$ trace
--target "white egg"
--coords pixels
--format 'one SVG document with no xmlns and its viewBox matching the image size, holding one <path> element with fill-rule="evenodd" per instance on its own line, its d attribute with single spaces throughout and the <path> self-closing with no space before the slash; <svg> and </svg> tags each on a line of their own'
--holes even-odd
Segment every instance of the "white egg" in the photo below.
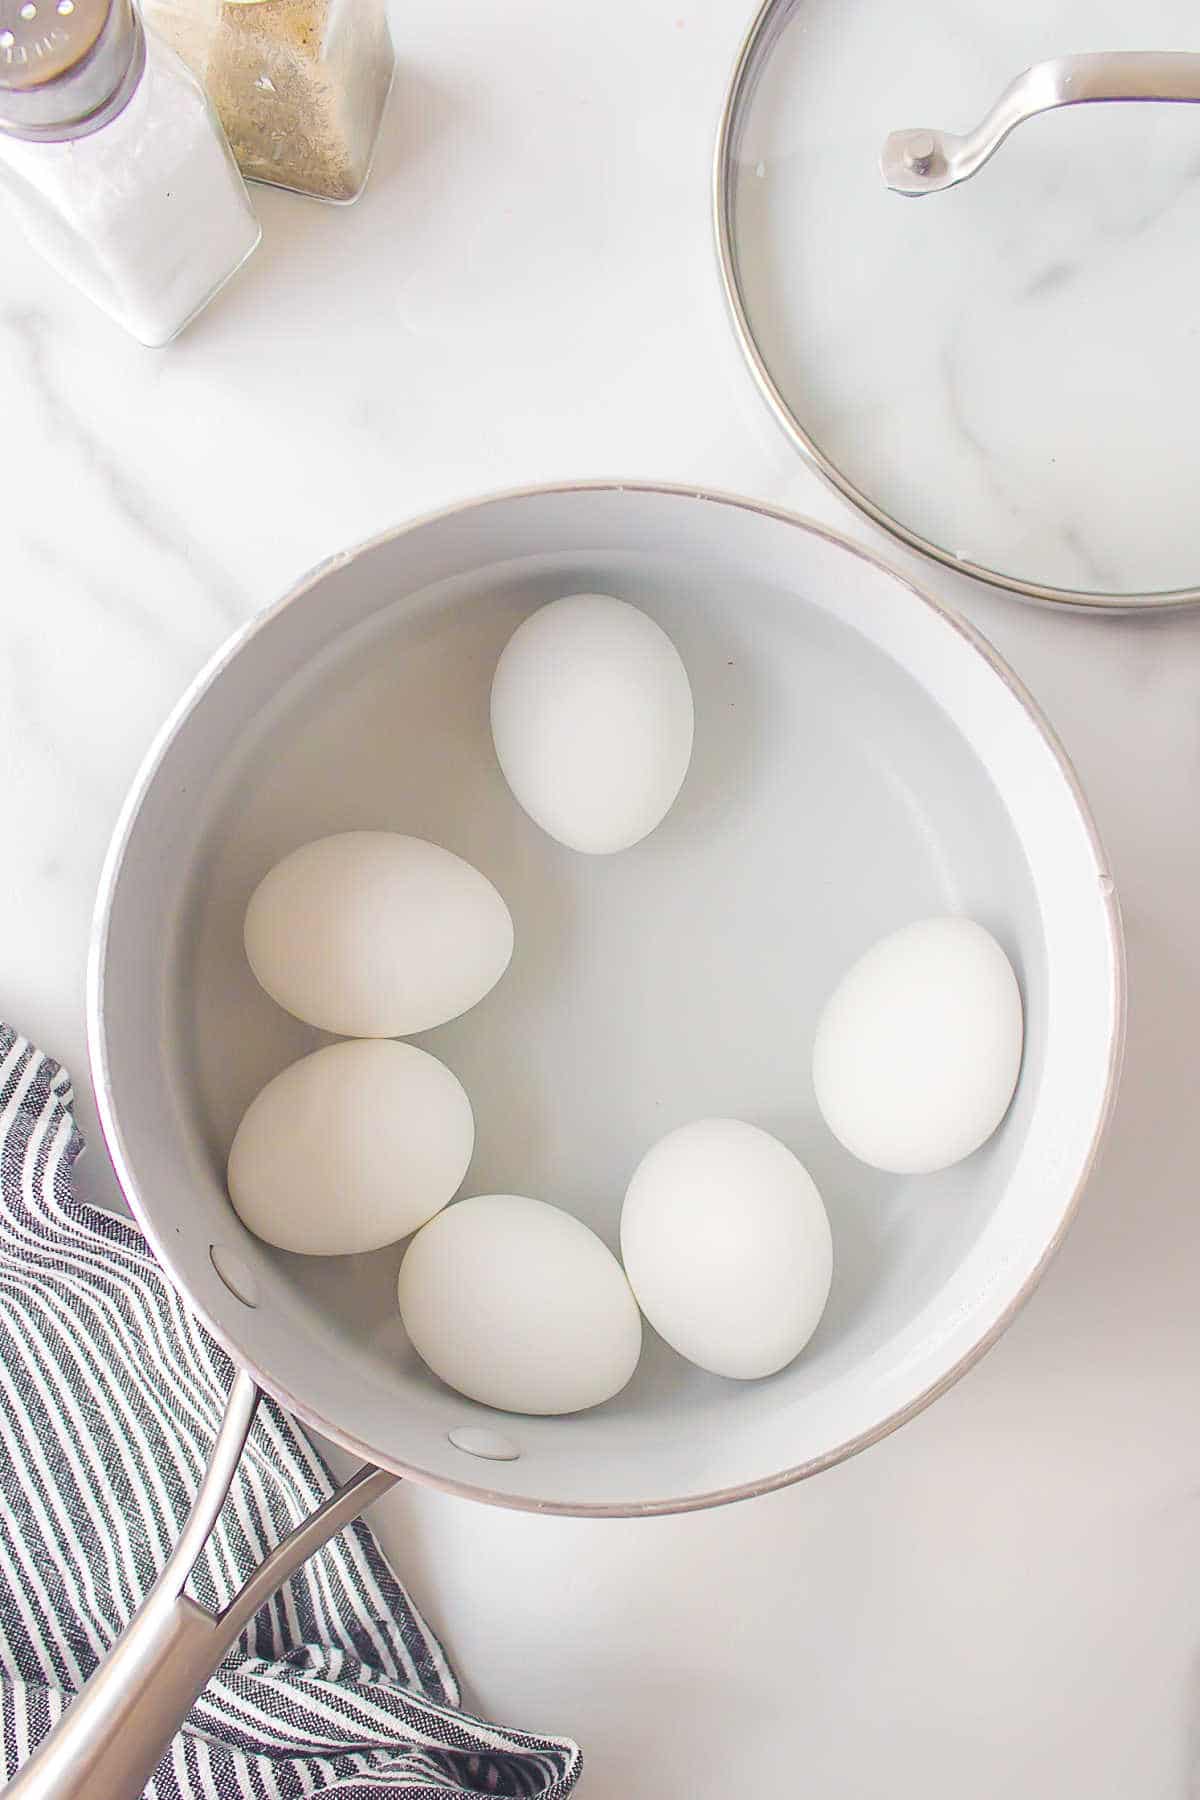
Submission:
<svg viewBox="0 0 1200 1800">
<path fill-rule="evenodd" d="M 345 1255 L 376 1249 L 406 1236 L 448 1203 L 461 1184 L 474 1148 L 474 1121 L 468 1097 L 453 1073 L 428 1053 L 405 1043 L 366 1040 L 333 1045 L 298 1060 L 267 1084 L 244 1114 L 229 1155 L 228 1184 L 234 1208 L 251 1232 L 273 1245 L 306 1255 Z"/>
<path fill-rule="evenodd" d="M 999 943 L 981 926 L 965 917 L 939 917 L 916 922 L 876 942 L 846 973 L 823 1009 L 813 1047 L 813 1079 L 818 1105 L 833 1134 L 861 1161 L 894 1173 L 927 1173 L 950 1166 L 973 1152 L 994 1132 L 1008 1109 L 1019 1074 L 1023 1036 L 1021 995 L 1013 969 Z"/>
<path fill-rule="evenodd" d="M 408 1035 L 440 1025 L 468 1010 L 488 993 L 507 968 L 513 949 L 513 923 L 501 894 L 471 865 L 445 849 L 420 839 L 382 831 L 351 831 L 305 844 L 273 867 L 254 892 L 245 917 L 244 938 L 247 957 L 258 982 L 284 1009 L 311 1024 L 340 1035 L 378 1038 Z"/>
<path fill-rule="evenodd" d="M 605 595 L 579 594 L 543 606 L 517 629 L 499 658 L 491 693 L 491 728 L 500 765 L 517 802 L 550 836 L 576 851 L 600 854 L 635 845 L 659 824 L 677 796 L 690 762 L 694 725 L 692 694 L 686 671 L 672 642 L 652 619 L 625 601 Z"/>
<path fill-rule="evenodd" d="M 743 1121 L 705 1118 L 669 1133 L 646 1154 L 629 1183 L 621 1218 L 621 1248 L 627 1276 L 646 1318 L 669 1344 L 688 1360 L 713 1373 L 742 1380 L 769 1375 L 791 1361 L 809 1340 L 825 1309 L 832 1277 L 832 1241 L 828 1217 L 814 1182 L 793 1153 L 773 1136 Z"/>
<path fill-rule="evenodd" d="M 511 1194 L 467 1198 L 440 1214 L 419 1232 L 405 1253 L 397 1293 L 403 1322 L 418 1354 L 441 1380 L 469 1397 L 500 1410 L 532 1414 L 574 1413 L 600 1404 L 624 1388 L 639 1361 L 642 1337 L 641 1318 L 622 1269 L 604 1243 L 577 1218 L 544 1202 Z"/>
</svg>

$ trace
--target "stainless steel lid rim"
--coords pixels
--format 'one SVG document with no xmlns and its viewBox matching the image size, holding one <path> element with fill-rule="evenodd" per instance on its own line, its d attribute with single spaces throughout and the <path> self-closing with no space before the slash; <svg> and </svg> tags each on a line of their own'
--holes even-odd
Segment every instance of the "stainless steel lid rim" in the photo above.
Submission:
<svg viewBox="0 0 1200 1800">
<path fill-rule="evenodd" d="M 782 393 L 760 348 L 751 322 L 736 251 L 733 225 L 736 128 L 765 71 L 769 56 L 795 9 L 796 0 L 764 0 L 740 45 L 719 122 L 714 153 L 712 189 L 715 242 L 722 286 L 735 335 L 761 394 L 786 437 L 833 490 L 901 544 L 960 574 L 1031 601 L 1087 612 L 1131 613 L 1150 610 L 1180 610 L 1200 605 L 1200 583 L 1141 592 L 1067 587 L 1020 577 L 956 553 L 902 522 L 859 487 L 823 449 Z"/>
</svg>

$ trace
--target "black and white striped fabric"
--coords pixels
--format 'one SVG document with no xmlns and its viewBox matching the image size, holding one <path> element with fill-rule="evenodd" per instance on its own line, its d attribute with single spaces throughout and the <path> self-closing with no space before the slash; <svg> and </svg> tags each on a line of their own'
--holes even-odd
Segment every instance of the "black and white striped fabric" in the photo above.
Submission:
<svg viewBox="0 0 1200 1800">
<path fill-rule="evenodd" d="M 80 1149 L 68 1074 L 8 1028 L 0 1026 L 0 1715 L 3 1781 L 21 1764 L 116 1637 L 164 1562 L 195 1495 L 233 1375 L 232 1363 L 183 1306 L 130 1221 L 72 1200 L 71 1169 Z M 485 1725 L 458 1710 L 458 1686 L 438 1643 L 389 1569 L 370 1531 L 358 1522 L 327 1546 L 258 1614 L 195 1708 L 146 1791 L 155 1800 L 286 1800 L 320 1794 L 343 1800 L 443 1800 L 449 1793 L 560 1799 L 576 1785 L 582 1761 L 575 1744 Z M 285 1413 L 264 1402 L 223 1517 L 192 1579 L 191 1592 L 213 1609 L 228 1603 L 260 1556 L 329 1494 L 334 1483 L 321 1458 Z"/>
</svg>

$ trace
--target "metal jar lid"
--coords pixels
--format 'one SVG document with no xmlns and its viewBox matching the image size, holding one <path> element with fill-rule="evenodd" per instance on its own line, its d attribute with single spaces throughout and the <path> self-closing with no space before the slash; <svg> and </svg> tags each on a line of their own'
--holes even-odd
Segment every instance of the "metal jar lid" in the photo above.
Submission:
<svg viewBox="0 0 1200 1800">
<path fill-rule="evenodd" d="M 91 134 L 121 112 L 138 85 L 145 63 L 145 40 L 141 23 L 129 0 L 0 0 L 0 133 L 35 141 L 63 141 Z"/>
<path fill-rule="evenodd" d="M 739 54 L 718 137 L 714 188 L 718 253 L 734 326 L 757 383 L 787 435 L 840 493 L 899 540 L 956 570 L 1022 595 L 1075 607 L 1128 610 L 1200 603 L 1200 405 L 1200 338 L 1193 260 L 1200 226 L 1200 105 L 1082 103 L 1095 101 L 1200 102 L 1200 14 L 1192 0 L 1051 0 L 997 9 L 993 0 L 958 0 L 952 14 L 928 0 L 897 8 L 887 0 L 766 0 Z"/>
</svg>

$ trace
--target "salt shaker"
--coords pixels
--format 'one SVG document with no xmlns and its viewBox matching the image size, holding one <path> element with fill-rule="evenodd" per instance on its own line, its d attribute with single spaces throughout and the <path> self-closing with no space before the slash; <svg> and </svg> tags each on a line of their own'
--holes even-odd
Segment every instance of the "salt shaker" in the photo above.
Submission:
<svg viewBox="0 0 1200 1800">
<path fill-rule="evenodd" d="M 0 190 L 12 203 L 31 241 L 64 276 L 145 345 L 166 344 L 202 308 L 254 249 L 261 235 L 246 190 L 209 103 L 195 78 L 168 46 L 146 35 L 130 0 L 0 0 Z"/>
<path fill-rule="evenodd" d="M 334 202 L 354 201 L 366 181 L 394 71 L 394 54 L 387 23 L 385 0 L 146 0 L 148 24 L 172 42 L 206 85 L 245 176 Z"/>
</svg>

